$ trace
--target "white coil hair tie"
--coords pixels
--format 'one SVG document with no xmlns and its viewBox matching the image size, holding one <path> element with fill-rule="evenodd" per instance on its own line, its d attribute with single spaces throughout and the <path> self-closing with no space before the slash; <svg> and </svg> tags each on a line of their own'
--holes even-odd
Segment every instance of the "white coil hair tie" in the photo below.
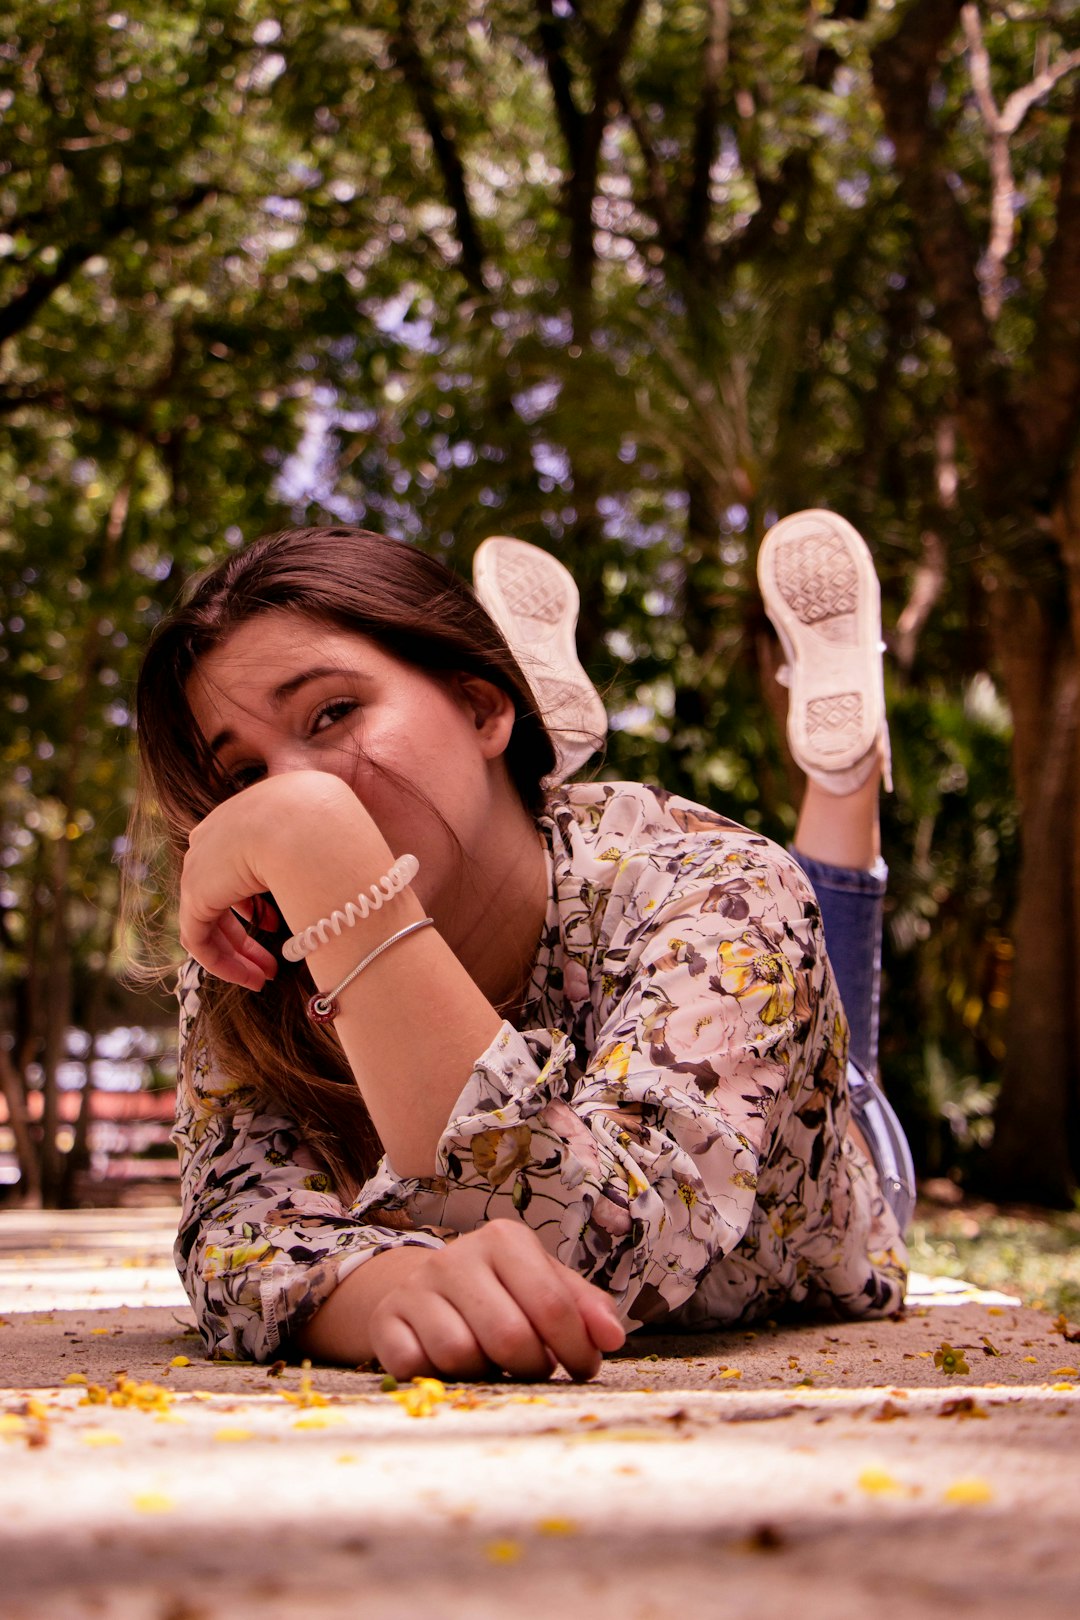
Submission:
<svg viewBox="0 0 1080 1620">
<path fill-rule="evenodd" d="M 347 902 L 343 910 L 336 910 L 328 917 L 324 917 L 290 937 L 282 948 L 283 957 L 290 962 L 300 961 L 328 942 L 331 934 L 340 936 L 343 929 L 350 928 L 373 912 L 379 910 L 410 883 L 419 870 L 419 861 L 413 854 L 403 854 L 390 869 L 355 900 Z"/>
</svg>

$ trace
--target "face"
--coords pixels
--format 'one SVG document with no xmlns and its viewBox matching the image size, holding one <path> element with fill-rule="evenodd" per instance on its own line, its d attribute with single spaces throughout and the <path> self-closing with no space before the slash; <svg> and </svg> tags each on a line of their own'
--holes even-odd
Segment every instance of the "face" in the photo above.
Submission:
<svg viewBox="0 0 1080 1620">
<path fill-rule="evenodd" d="M 239 791 L 264 777 L 304 769 L 326 770 L 347 782 L 371 815 L 395 855 L 411 850 L 422 864 L 415 888 L 430 910 L 450 895 L 461 874 L 461 854 L 482 860 L 488 836 L 512 790 L 501 761 L 515 716 L 510 698 L 493 684 L 473 677 L 434 676 L 394 657 L 369 639 L 284 610 L 271 610 L 241 625 L 226 642 L 203 659 L 189 682 L 187 695 L 196 722 L 224 772 Z"/>
</svg>

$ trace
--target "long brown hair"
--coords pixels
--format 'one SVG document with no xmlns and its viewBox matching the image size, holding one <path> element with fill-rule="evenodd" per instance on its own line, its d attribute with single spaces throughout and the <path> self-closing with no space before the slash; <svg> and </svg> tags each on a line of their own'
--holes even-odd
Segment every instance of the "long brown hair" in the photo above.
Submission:
<svg viewBox="0 0 1080 1620">
<path fill-rule="evenodd" d="M 232 791 L 206 746 L 187 702 L 187 684 L 200 661 L 246 621 L 275 609 L 286 609 L 371 639 L 388 652 L 428 672 L 478 675 L 509 693 L 517 717 L 504 758 L 509 776 L 524 806 L 535 814 L 544 806 L 543 778 L 554 768 L 555 754 L 527 682 L 501 634 L 470 589 L 441 562 L 402 542 L 350 527 L 291 529 L 258 539 L 195 581 L 177 608 L 156 627 L 143 660 L 136 693 L 140 777 L 129 834 L 129 918 L 141 909 L 131 884 L 155 869 L 163 892 L 175 896 L 191 829 Z M 257 995 L 205 975 L 190 1052 L 204 1044 L 233 1079 L 283 1107 L 325 1164 L 340 1191 L 346 1192 L 370 1175 L 381 1149 L 336 1036 L 307 1019 L 304 1004 L 309 991 L 304 970 L 282 962 L 278 975 Z M 161 927 L 151 932 L 150 961 L 163 961 Z"/>
</svg>

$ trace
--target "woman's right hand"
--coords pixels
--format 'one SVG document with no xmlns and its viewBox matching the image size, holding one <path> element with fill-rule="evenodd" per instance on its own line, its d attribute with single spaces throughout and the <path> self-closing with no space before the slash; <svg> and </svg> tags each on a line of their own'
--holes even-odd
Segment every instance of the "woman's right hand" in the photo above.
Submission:
<svg viewBox="0 0 1080 1620">
<path fill-rule="evenodd" d="M 589 1379 L 598 1372 L 603 1352 L 620 1349 L 626 1336 L 610 1297 L 548 1254 L 533 1230 L 513 1220 L 496 1219 L 432 1252 L 411 1266 L 408 1277 L 388 1290 L 370 1312 L 368 1334 L 373 1354 L 387 1371 L 400 1380 L 422 1375 L 484 1380 L 499 1369 L 525 1381 L 547 1380 L 558 1363 L 575 1379 Z"/>
<path fill-rule="evenodd" d="M 250 917 L 257 896 L 270 891 L 291 926 L 302 926 L 359 890 L 365 876 L 385 871 L 394 859 L 368 812 L 347 784 L 331 773 L 303 769 L 262 779 L 215 807 L 191 832 L 180 881 L 179 928 L 182 947 L 213 975 L 257 992 L 277 971 L 276 958 L 250 935 L 239 917 Z"/>
</svg>

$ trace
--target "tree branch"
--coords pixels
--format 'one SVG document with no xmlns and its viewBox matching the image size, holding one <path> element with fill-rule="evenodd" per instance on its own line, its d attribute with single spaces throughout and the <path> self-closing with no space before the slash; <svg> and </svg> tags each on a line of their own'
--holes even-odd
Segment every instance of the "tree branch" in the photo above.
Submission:
<svg viewBox="0 0 1080 1620">
<path fill-rule="evenodd" d="M 993 93 L 990 58 L 984 41 L 979 13 L 975 4 L 967 3 L 962 7 L 961 18 L 967 44 L 970 76 L 981 118 L 988 135 L 991 184 L 990 213 L 991 228 L 987 249 L 980 267 L 983 303 L 988 320 L 995 321 L 1001 311 L 1005 261 L 1012 246 L 1015 234 L 1015 219 L 1013 207 L 1014 185 L 1007 137 Z"/>
<path fill-rule="evenodd" d="M 691 160 L 691 176 L 687 194 L 684 221 L 685 252 L 691 274 L 695 274 L 699 267 L 711 213 L 711 176 L 717 148 L 721 81 L 727 67 L 730 21 L 727 0 L 709 0 L 708 34 L 703 55 L 701 95 L 695 116 Z"/>
<path fill-rule="evenodd" d="M 133 206 L 121 204 L 107 210 L 101 216 L 99 229 L 86 240 L 69 244 L 60 252 L 55 268 L 34 274 L 0 309 L 0 347 L 28 325 L 57 290 L 68 282 L 87 260 L 104 251 L 115 238 L 126 230 L 142 226 L 165 209 L 171 209 L 181 216 L 192 212 L 218 190 L 215 186 L 204 182 L 181 197 L 168 199 L 164 203 L 158 199 Z"/>
<path fill-rule="evenodd" d="M 991 176 L 990 237 L 982 268 L 984 306 L 989 320 L 995 320 L 1001 312 L 1005 263 L 1015 238 L 1014 184 L 1009 149 L 1009 136 L 1016 133 L 1028 111 L 1080 62 L 1080 51 L 1072 52 L 1038 72 L 1032 82 L 1011 94 L 1000 111 L 993 96 L 990 56 L 985 45 L 978 8 L 970 1 L 962 7 L 961 17 L 968 48 L 970 74 L 980 114 L 989 138 L 989 164 Z"/>
<path fill-rule="evenodd" d="M 441 115 L 433 81 L 423 57 L 413 23 L 412 0 L 397 0 L 398 26 L 390 41 L 391 55 L 413 96 L 441 173 L 448 202 L 455 217 L 457 237 L 461 251 L 460 270 L 471 290 L 482 294 L 487 292 L 484 270 L 486 253 L 471 205 L 463 163 L 457 146 L 455 130 Z"/>
<path fill-rule="evenodd" d="M 673 249 L 677 245 L 679 233 L 671 208 L 670 192 L 665 174 L 640 111 L 625 85 L 620 84 L 620 95 L 623 109 L 644 163 L 647 192 L 642 204 L 652 216 L 665 251 Z"/>
<path fill-rule="evenodd" d="M 873 79 L 910 216 L 914 241 L 936 304 L 937 319 L 950 346 L 958 380 L 960 408 L 985 492 L 1003 493 L 1003 469 L 1016 464 L 1016 447 L 1021 437 L 1007 396 L 1005 379 L 997 359 L 978 284 L 976 247 L 942 160 L 942 140 L 931 115 L 930 94 L 939 61 L 960 20 L 963 0 L 917 0 L 906 10 L 896 31 L 877 46 L 872 55 Z"/>
<path fill-rule="evenodd" d="M 565 27 L 562 19 L 555 17 L 550 0 L 537 0 L 539 15 L 537 29 L 559 127 L 573 166 L 576 162 L 581 143 L 583 117 L 574 99 L 572 77 L 565 53 Z"/>
<path fill-rule="evenodd" d="M 1080 417 L 1080 90 L 1076 91 L 1059 179 L 1055 236 L 1047 255 L 1045 287 L 1031 351 L 1032 363 L 1021 414 L 1025 424 L 1027 442 L 1040 476 L 1045 479 L 1062 460 L 1077 431 Z"/>
<path fill-rule="evenodd" d="M 564 50 L 564 31 L 561 19 L 555 17 L 551 0 L 537 0 L 538 30 L 560 127 L 567 147 L 569 172 L 565 189 L 570 235 L 569 298 L 575 342 L 585 343 L 590 325 L 595 251 L 592 214 L 603 137 L 609 117 L 609 103 L 618 96 L 621 67 L 631 43 L 644 0 L 623 0 L 615 25 L 607 36 L 599 35 L 583 21 L 591 49 L 591 107 L 583 114 L 574 99 L 570 74 Z"/>
</svg>

